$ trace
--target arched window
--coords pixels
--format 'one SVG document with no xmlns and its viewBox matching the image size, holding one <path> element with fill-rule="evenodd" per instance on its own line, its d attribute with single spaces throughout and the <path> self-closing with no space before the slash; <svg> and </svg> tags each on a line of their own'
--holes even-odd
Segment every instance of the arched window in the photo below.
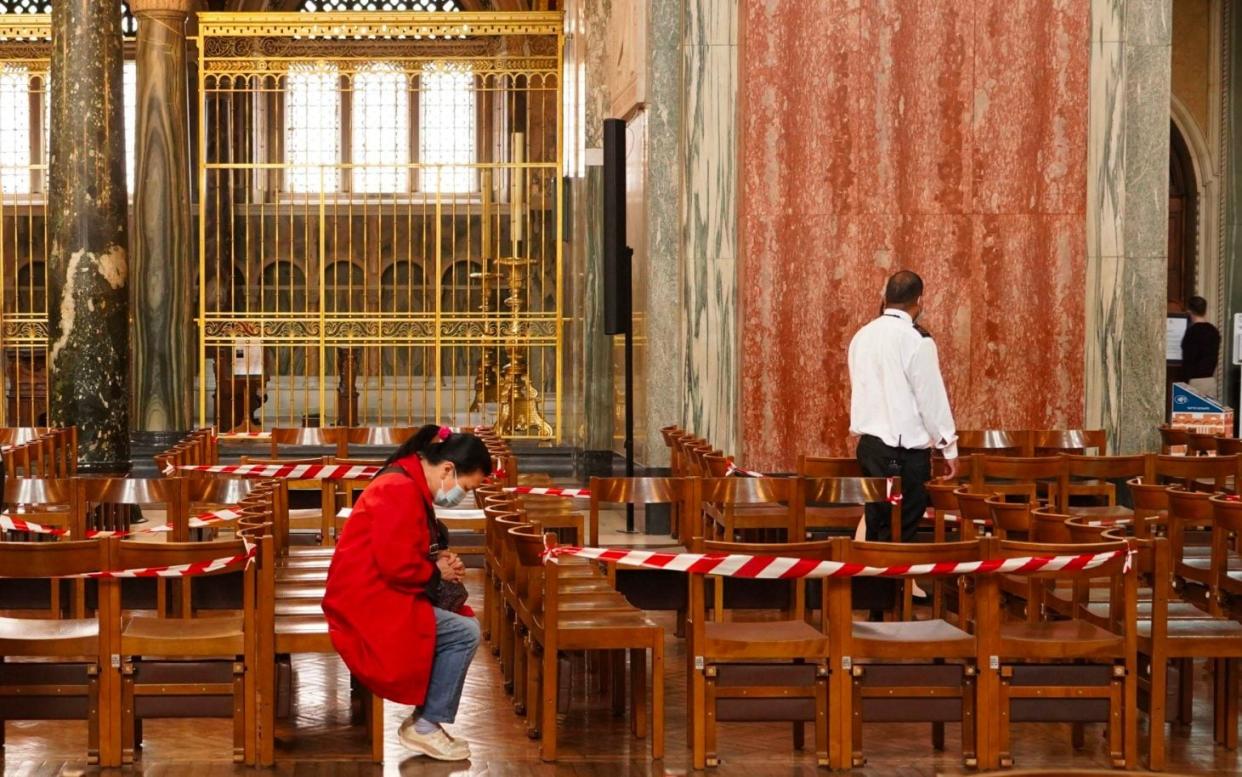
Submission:
<svg viewBox="0 0 1242 777">
<path fill-rule="evenodd" d="M 381 275 L 381 311 L 399 319 L 404 314 L 427 310 L 429 305 L 422 266 L 412 262 L 402 260 L 389 265 Z M 424 375 L 424 347 L 399 345 L 382 348 L 381 371 L 386 376 Z"/>
<path fill-rule="evenodd" d="M 277 261 L 265 268 L 263 272 L 263 285 L 260 293 L 263 311 L 267 313 L 282 313 L 306 311 L 307 290 L 305 274 L 301 268 L 288 261 Z M 305 348 L 298 346 L 265 347 L 265 369 L 276 375 L 305 375 Z"/>
<path fill-rule="evenodd" d="M 46 314 L 46 263 L 36 260 L 22 265 L 19 269 L 17 275 L 16 303 L 16 312 L 32 314 Z"/>
</svg>

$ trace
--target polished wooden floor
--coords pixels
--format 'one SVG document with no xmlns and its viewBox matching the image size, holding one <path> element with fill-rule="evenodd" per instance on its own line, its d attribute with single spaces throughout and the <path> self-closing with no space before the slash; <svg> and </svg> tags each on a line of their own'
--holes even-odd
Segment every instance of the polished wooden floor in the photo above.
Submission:
<svg viewBox="0 0 1242 777">
<path fill-rule="evenodd" d="M 296 663 L 295 725 L 297 730 L 296 746 L 284 735 L 285 758 L 273 772 L 236 767 L 228 761 L 231 740 L 228 720 L 148 722 L 142 762 L 132 769 L 102 772 L 84 765 L 85 723 L 8 722 L 3 774 L 12 777 L 95 774 L 138 774 L 150 777 L 224 777 L 232 775 L 424 775 L 437 777 L 461 774 L 514 775 L 622 775 L 685 774 L 690 761 L 685 744 L 684 643 L 672 636 L 672 614 L 657 614 L 667 628 L 668 708 L 667 757 L 662 765 L 650 762 L 648 743 L 630 738 L 626 721 L 613 718 L 602 697 L 590 694 L 579 681 L 574 688 L 574 705 L 562 727 L 559 764 L 543 764 L 502 688 L 497 662 L 484 647 L 472 666 L 458 722 L 450 730 L 470 740 L 475 758 L 468 763 L 440 764 L 406 756 L 394 733 L 408 709 L 388 704 L 386 762 L 382 767 L 330 758 L 325 754 L 346 750 L 358 734 L 349 729 L 348 675 L 336 658 L 300 657 Z M 911 725 L 868 725 L 864 732 L 869 765 L 853 774 L 910 777 L 969 773 L 958 765 L 956 726 L 947 727 L 945 753 L 932 751 L 928 727 Z M 788 725 L 722 724 L 720 750 L 724 763 L 714 773 L 750 777 L 788 777 L 828 773 L 815 768 L 813 753 L 793 752 Z M 1100 726 L 1089 727 L 1086 750 L 1073 751 L 1068 726 L 1026 724 L 1015 727 L 1014 751 L 1017 768 L 1107 768 Z M 1202 667 L 1197 672 L 1195 723 L 1189 730 L 1175 731 L 1170 741 L 1170 773 L 1227 774 L 1242 772 L 1242 758 L 1212 745 L 1208 689 Z M 471 569 L 473 590 L 478 591 L 479 572 Z"/>
</svg>

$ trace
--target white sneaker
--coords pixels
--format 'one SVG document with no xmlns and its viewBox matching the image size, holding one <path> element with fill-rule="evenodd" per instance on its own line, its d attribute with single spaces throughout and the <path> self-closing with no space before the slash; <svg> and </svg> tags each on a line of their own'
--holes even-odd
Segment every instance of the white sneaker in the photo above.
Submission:
<svg viewBox="0 0 1242 777">
<path fill-rule="evenodd" d="M 398 734 L 402 744 L 416 754 L 425 755 L 436 760 L 449 761 L 468 760 L 471 756 L 470 748 L 465 741 L 452 738 L 439 726 L 432 732 L 425 734 L 418 733 L 414 727 L 415 719 L 411 717 L 402 722 Z"/>
</svg>

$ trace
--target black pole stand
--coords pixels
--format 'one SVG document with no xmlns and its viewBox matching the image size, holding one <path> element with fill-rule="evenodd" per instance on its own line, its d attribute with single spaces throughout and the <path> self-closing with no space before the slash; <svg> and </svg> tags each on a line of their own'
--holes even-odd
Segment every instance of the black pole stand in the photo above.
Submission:
<svg viewBox="0 0 1242 777">
<path fill-rule="evenodd" d="M 633 478 L 635 474 L 634 449 L 634 406 L 632 397 L 633 391 L 633 322 L 632 305 L 627 305 L 627 318 L 624 335 L 624 421 L 625 473 L 627 478 Z M 622 254 L 624 265 L 621 273 L 627 298 L 632 294 L 632 278 L 631 274 L 633 251 L 628 245 Z M 625 533 L 636 533 L 634 504 L 630 503 L 626 505 L 626 524 Z"/>
</svg>

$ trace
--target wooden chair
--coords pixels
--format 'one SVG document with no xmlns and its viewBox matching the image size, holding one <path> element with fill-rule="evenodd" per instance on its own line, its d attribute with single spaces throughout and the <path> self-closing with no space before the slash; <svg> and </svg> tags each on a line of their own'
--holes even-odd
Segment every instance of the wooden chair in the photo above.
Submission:
<svg viewBox="0 0 1242 777">
<path fill-rule="evenodd" d="M 834 750 L 840 757 L 834 768 L 863 767 L 862 729 L 867 722 L 931 722 L 934 746 L 938 750 L 944 749 L 944 722 L 961 722 L 963 765 L 976 766 L 975 695 L 975 663 L 977 651 L 974 635 L 942 619 L 865 622 L 854 621 L 851 578 L 828 578 L 829 618 L 833 668 L 843 668 L 834 676 L 831 715 L 834 736 L 843 744 Z M 890 543 L 852 542 L 842 539 L 835 552 L 834 560 L 874 567 L 924 564 L 973 562 L 981 560 L 979 541 L 944 543 Z M 960 599 L 963 624 L 971 621 L 967 600 Z"/>
<path fill-rule="evenodd" d="M 329 555 L 334 539 L 330 529 L 336 517 L 335 492 L 331 481 L 319 480 L 286 480 L 282 481 L 287 492 L 306 494 L 312 492 L 318 495 L 309 499 L 318 502 L 317 514 L 309 518 L 304 517 L 291 519 L 281 528 L 284 535 L 276 540 L 282 551 L 296 535 L 304 537 L 309 533 Z M 330 456 L 289 459 L 276 459 L 241 456 L 241 464 L 264 465 L 323 465 L 329 462 Z"/>
<path fill-rule="evenodd" d="M 1215 455 L 1217 451 L 1217 438 L 1215 434 L 1205 433 L 1190 431 L 1187 449 L 1187 455 L 1194 456 L 1202 456 Z"/>
<path fill-rule="evenodd" d="M 356 446 L 377 447 L 388 448 L 390 453 L 404 443 L 418 431 L 418 427 L 404 426 L 394 426 L 392 427 L 360 427 L 350 428 L 345 431 L 344 436 L 346 447 L 344 453 L 340 453 L 338 437 L 338 455 L 346 457 L 350 456 L 350 448 Z"/>
<path fill-rule="evenodd" d="M 1184 429 L 1176 429 L 1166 425 L 1162 425 L 1157 428 L 1161 438 L 1161 455 L 1184 454 L 1189 444 L 1189 431 Z"/>
<path fill-rule="evenodd" d="M 1214 523 L 1215 510 L 1211 494 L 1203 491 L 1190 491 L 1171 487 L 1168 491 L 1169 506 L 1167 531 L 1171 557 L 1171 572 L 1180 595 L 1215 617 L 1221 615 L 1220 595 L 1212 569 L 1212 557 L 1211 536 L 1215 534 Z M 1208 532 L 1207 542 L 1199 544 L 1193 541 L 1204 532 Z"/>
<path fill-rule="evenodd" d="M 141 722 L 144 718 L 190 717 L 195 718 L 220 716 L 233 718 L 233 761 L 239 763 L 255 763 L 254 741 L 249 732 L 255 730 L 252 678 L 256 650 L 254 565 L 246 561 L 204 575 L 241 575 L 244 593 L 237 614 L 197 618 L 188 610 L 179 618 L 153 617 L 135 614 L 111 619 L 112 641 L 121 660 L 121 750 L 123 763 L 131 763 L 142 743 Z M 241 540 L 187 543 L 127 541 L 114 537 L 109 540 L 112 567 L 125 570 L 208 562 L 221 559 L 246 558 L 247 548 Z M 107 598 L 111 612 L 121 611 L 121 579 L 104 579 L 100 585 L 100 598 Z M 212 697 L 224 697 L 224 704 L 212 704 Z"/>
<path fill-rule="evenodd" d="M 1118 504 L 1116 482 L 1140 478 L 1142 482 L 1150 482 L 1154 476 L 1154 458 L 1148 455 L 1122 456 L 1104 456 L 1066 455 L 1068 469 L 1069 489 L 1065 507 L 1066 511 L 1072 514 L 1106 517 L 1125 517 L 1132 514 L 1132 509 Z M 1076 500 L 1088 499 L 1096 503 L 1088 505 L 1075 504 Z"/>
<path fill-rule="evenodd" d="M 76 537 L 86 537 L 93 532 L 117 532 L 126 533 L 132 530 L 132 522 L 142 514 L 143 509 L 163 511 L 170 530 L 170 539 L 174 541 L 188 541 L 189 482 L 183 478 L 77 478 L 73 481 L 72 504 L 72 534 Z"/>
<path fill-rule="evenodd" d="M 628 651 L 630 659 L 632 727 L 636 737 L 643 738 L 647 732 L 646 693 L 647 651 L 651 651 L 651 758 L 658 760 L 664 756 L 664 630 L 639 611 L 594 614 L 589 611 L 569 613 L 561 607 L 560 562 L 554 557 L 544 564 L 543 549 L 555 546 L 555 537 L 549 534 L 542 538 L 520 527 L 507 532 L 514 539 L 518 561 L 528 575 L 522 601 L 530 611 L 534 628 L 530 636 L 537 650 L 530 666 L 535 673 L 532 686 L 541 689 L 537 701 L 542 759 L 555 762 L 557 755 L 557 706 L 561 652 L 610 651 Z M 618 684 L 621 678 L 613 676 L 613 682 Z"/>
<path fill-rule="evenodd" d="M 1075 616 L 1064 620 L 1043 620 L 1044 612 L 1033 610 L 1034 621 L 1006 621 L 1000 606 L 999 575 L 980 575 L 976 581 L 976 598 L 979 680 L 978 691 L 981 739 L 979 759 L 981 768 L 1012 765 L 1010 749 L 1012 702 L 1018 699 L 1060 698 L 1055 715 L 1062 720 L 1080 720 L 1083 700 L 1102 699 L 1108 702 L 1108 750 L 1114 766 L 1132 766 L 1137 752 L 1135 715 L 1137 670 L 1135 629 L 1136 617 L 1135 573 L 1127 564 L 1128 545 L 1124 541 L 1084 545 L 1061 545 L 988 539 L 985 546 L 987 559 L 1106 553 L 1117 553 L 1113 559 L 1087 572 L 1068 568 L 1029 573 L 1036 585 L 1041 581 L 1062 582 L 1108 579 L 1113 619 L 1122 629 L 1116 633 Z"/>
<path fill-rule="evenodd" d="M 886 504 L 890 517 L 889 531 L 893 537 L 900 538 L 902 533 L 901 512 L 901 483 L 899 478 L 869 477 L 803 477 L 805 525 L 804 532 L 854 533 L 869 504 Z"/>
<path fill-rule="evenodd" d="M 682 478 L 607 478 L 593 477 L 590 481 L 590 504 L 588 539 L 591 546 L 599 546 L 599 515 L 601 505 L 623 505 L 638 508 L 656 504 L 674 507 L 687 504 L 687 481 Z"/>
<path fill-rule="evenodd" d="M 1139 665 L 1146 669 L 1139 686 L 1147 691 L 1149 719 L 1148 768 L 1162 770 L 1166 763 L 1165 743 L 1166 703 L 1170 661 L 1179 663 L 1181 683 L 1193 683 L 1193 659 L 1208 659 L 1213 665 L 1213 674 L 1217 679 L 1215 740 L 1229 749 L 1236 749 L 1238 718 L 1238 665 L 1242 658 L 1242 624 L 1227 618 L 1170 618 L 1170 605 L 1179 601 L 1172 585 L 1171 557 L 1168 542 L 1165 538 L 1134 539 L 1134 563 L 1138 574 L 1153 580 L 1149 612 L 1140 614 L 1137 629 L 1138 651 L 1143 658 Z"/>
<path fill-rule="evenodd" d="M 1242 548 L 1239 544 L 1242 539 L 1242 503 L 1228 497 L 1212 497 L 1213 519 L 1211 546 L 1210 569 L 1216 596 L 1221 613 L 1242 621 Z"/>
<path fill-rule="evenodd" d="M 693 534 L 686 537 L 701 536 L 733 543 L 740 536 L 769 535 L 784 541 L 795 541 L 798 528 L 803 525 L 802 481 L 796 478 L 750 478 L 718 477 L 690 480 L 687 485 L 694 490 L 690 500 L 693 504 L 702 506 L 702 525 L 693 529 Z"/>
<path fill-rule="evenodd" d="M 1242 454 L 1242 439 L 1225 436 L 1217 436 L 1216 441 L 1216 452 L 1220 455 L 1235 455 Z"/>
<path fill-rule="evenodd" d="M 1236 479 L 1242 460 L 1240 456 L 1219 456 L 1203 457 L 1160 455 L 1155 458 L 1153 478 L 1154 482 L 1178 485 L 1188 489 L 1208 490 L 1216 492 L 1225 491 Z"/>
<path fill-rule="evenodd" d="M 803 722 L 814 721 L 818 764 L 829 765 L 829 636 L 805 621 L 805 580 L 794 580 L 787 583 L 793 608 L 782 620 L 740 621 L 728 610 L 730 580 L 713 576 L 710 595 L 707 589 L 707 576 L 691 571 L 687 655 L 688 689 L 687 713 L 694 768 L 715 767 L 719 762 L 717 751 L 717 721 L 722 720 L 752 720 L 793 721 L 794 747 L 801 749 Z M 760 555 L 831 561 L 835 541 L 749 544 L 704 541 L 697 537 L 690 545 L 693 552 Z"/>
<path fill-rule="evenodd" d="M 979 454 L 995 456 L 1023 456 L 1029 448 L 1029 436 L 1027 432 L 987 429 L 985 430 L 959 430 L 957 443 L 960 456 Z"/>
<path fill-rule="evenodd" d="M 1031 441 L 1030 456 L 1045 456 L 1066 453 L 1084 454 L 1089 450 L 1094 450 L 1099 457 L 1107 454 L 1107 431 L 1103 429 L 1068 429 L 1066 430 L 1046 430 L 1029 432 L 1028 436 Z"/>
<path fill-rule="evenodd" d="M 348 448 L 351 431 L 348 427 L 275 427 L 270 432 L 270 458 L 274 460 L 282 457 L 282 446 L 333 449 L 337 457 L 348 458 Z"/>
<path fill-rule="evenodd" d="M 1019 457 L 982 455 L 975 458 L 970 489 L 975 493 L 1012 494 L 1026 496 L 1028 501 L 1037 501 L 1042 486 L 1049 495 L 1051 505 L 1058 509 L 1064 509 L 1068 490 L 1068 466 L 1065 457 Z"/>
<path fill-rule="evenodd" d="M 5 720 L 86 719 L 88 726 L 88 762 L 105 767 L 119 766 L 121 761 L 114 729 L 118 717 L 110 701 L 119 697 L 115 673 L 110 670 L 110 657 L 114 651 L 107 629 L 100 629 L 100 623 L 108 623 L 114 614 L 103 605 L 94 618 L 20 618 L 0 617 L 0 657 L 36 660 L 32 663 L 10 661 L 0 662 L 0 747 Z M 6 577 L 47 580 L 96 573 L 109 568 L 107 544 L 88 540 L 32 543 L 0 542 L 0 566 Z"/>
</svg>

